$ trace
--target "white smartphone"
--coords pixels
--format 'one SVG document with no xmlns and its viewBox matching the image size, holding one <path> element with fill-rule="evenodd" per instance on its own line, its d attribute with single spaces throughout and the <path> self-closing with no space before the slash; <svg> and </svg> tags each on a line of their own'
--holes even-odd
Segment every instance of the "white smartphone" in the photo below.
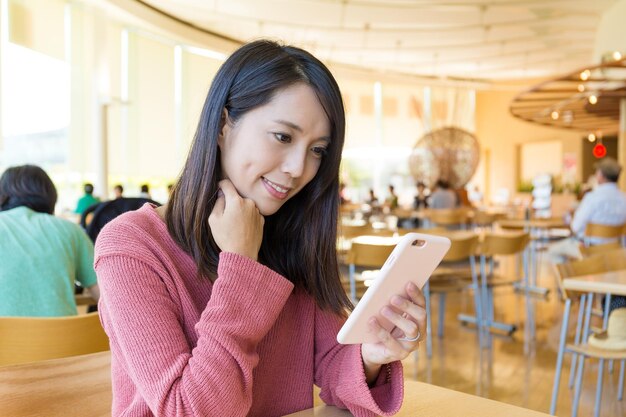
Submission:
<svg viewBox="0 0 626 417">
<path fill-rule="evenodd" d="M 357 344 L 378 342 L 377 337 L 369 330 L 368 321 L 371 317 L 376 317 L 379 323 L 386 329 L 390 331 L 395 327 L 380 312 L 385 305 L 390 305 L 390 299 L 395 295 L 406 296 L 406 286 L 408 282 L 414 282 L 421 290 L 452 244 L 449 239 L 441 236 L 413 233 L 407 233 L 400 241 L 389 256 L 378 274 L 340 330 L 337 336 L 337 341 L 342 344 Z"/>
</svg>

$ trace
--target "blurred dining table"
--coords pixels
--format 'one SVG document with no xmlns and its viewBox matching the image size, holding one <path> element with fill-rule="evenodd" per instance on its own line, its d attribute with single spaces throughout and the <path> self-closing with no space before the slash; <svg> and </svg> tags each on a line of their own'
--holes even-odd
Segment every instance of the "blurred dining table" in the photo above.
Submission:
<svg viewBox="0 0 626 417">
<path fill-rule="evenodd" d="M 548 415 L 543 413 L 484 398 L 416 381 L 404 381 L 404 399 L 401 409 L 395 416 L 400 417 L 428 416 L 445 417 L 455 417 L 459 416 L 470 417 L 539 417 Z M 353 416 L 350 412 L 331 406 L 323 405 L 291 414 L 287 417 L 346 417 Z"/>
</svg>

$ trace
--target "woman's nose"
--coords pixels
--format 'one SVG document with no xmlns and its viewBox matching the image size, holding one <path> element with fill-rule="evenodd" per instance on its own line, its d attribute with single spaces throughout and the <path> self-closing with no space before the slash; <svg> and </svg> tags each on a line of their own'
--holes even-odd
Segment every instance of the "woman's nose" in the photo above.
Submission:
<svg viewBox="0 0 626 417">
<path fill-rule="evenodd" d="M 287 173 L 293 178 L 297 178 L 302 176 L 305 168 L 306 160 L 306 150 L 299 149 L 295 147 L 291 151 L 286 154 L 283 164 L 282 168 L 283 172 Z"/>
</svg>

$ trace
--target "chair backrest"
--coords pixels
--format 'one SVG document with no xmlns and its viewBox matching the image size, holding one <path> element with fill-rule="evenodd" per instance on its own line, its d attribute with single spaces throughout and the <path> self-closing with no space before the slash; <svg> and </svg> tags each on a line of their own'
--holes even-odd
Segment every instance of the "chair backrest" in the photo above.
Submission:
<svg viewBox="0 0 626 417">
<path fill-rule="evenodd" d="M 460 237 L 451 238 L 451 244 L 450 248 L 442 260 L 445 262 L 453 262 L 465 260 L 471 256 L 475 255 L 479 242 L 479 235 L 469 233 L 464 236 Z"/>
<path fill-rule="evenodd" d="M 370 234 L 372 230 L 371 226 L 367 223 L 362 224 L 358 225 L 354 225 L 344 224 L 340 223 L 338 227 L 338 236 L 346 239 L 350 239 L 356 237 Z"/>
<path fill-rule="evenodd" d="M 368 244 L 353 242 L 346 258 L 348 264 L 367 267 L 381 268 L 384 263 L 395 247 L 395 245 L 388 245 Z"/>
<path fill-rule="evenodd" d="M 605 262 L 606 269 L 609 271 L 617 270 L 626 269 L 626 248 L 621 247 L 619 248 L 604 252 L 602 256 Z"/>
<path fill-rule="evenodd" d="M 522 252 L 526 247 L 530 241 L 530 234 L 523 232 L 509 232 L 505 233 L 486 233 L 483 240 L 479 246 L 479 250 L 480 254 L 489 256 L 496 255 L 512 255 Z"/>
<path fill-rule="evenodd" d="M 93 212 L 93 218 L 85 230 L 93 242 L 95 242 L 98 235 L 102 228 L 109 222 L 118 216 L 126 212 L 136 210 L 142 207 L 146 203 L 150 203 L 160 207 L 161 204 L 153 200 L 146 198 L 127 198 L 124 197 L 99 203 Z"/>
<path fill-rule="evenodd" d="M 108 338 L 101 325 L 97 312 L 82 315 L 62 317 L 0 317 L 0 366 L 38 361 L 85 354 L 109 350 Z"/>
<path fill-rule="evenodd" d="M 567 278 L 577 276 L 607 272 L 606 264 L 602 255 L 596 255 L 584 259 L 571 261 L 556 265 L 562 278 Z"/>
<path fill-rule="evenodd" d="M 623 235 L 626 224 L 614 225 L 605 225 L 590 223 L 588 223 L 585 228 L 585 237 L 612 238 L 619 238 Z"/>
<path fill-rule="evenodd" d="M 449 231 L 448 230 L 442 227 L 434 227 L 430 228 L 420 228 L 398 229 L 398 233 L 400 236 L 404 236 L 405 234 L 412 233 L 428 234 L 432 235 L 445 234 Z"/>
<path fill-rule="evenodd" d="M 496 220 L 498 215 L 489 213 L 480 210 L 476 210 L 473 214 L 472 220 L 473 224 L 478 225 L 483 225 L 483 226 L 487 225 L 491 226 Z"/>
<path fill-rule="evenodd" d="M 565 289 L 562 284 L 562 279 L 583 275 L 607 272 L 606 264 L 602 255 L 596 255 L 584 259 L 571 261 L 556 265 L 557 279 L 558 290 L 565 299 L 569 297 Z"/>
<path fill-rule="evenodd" d="M 457 208 L 455 209 L 432 209 L 428 210 L 428 217 L 431 222 L 439 225 L 443 225 L 447 226 L 464 224 L 467 222 L 468 214 L 468 209 L 464 208 Z"/>
<path fill-rule="evenodd" d="M 617 249 L 619 249 L 622 247 L 620 241 L 615 241 L 602 244 L 590 246 L 580 246 L 580 250 L 583 257 L 587 257 L 595 255 L 600 254 Z"/>
<path fill-rule="evenodd" d="M 111 386 L 110 351 L 92 354 L 9 366 L 0 367 L 0 415 L 18 417 L 27 416 L 53 416 L 74 417 L 85 416 L 98 417 L 111 416 L 112 392 Z"/>
</svg>

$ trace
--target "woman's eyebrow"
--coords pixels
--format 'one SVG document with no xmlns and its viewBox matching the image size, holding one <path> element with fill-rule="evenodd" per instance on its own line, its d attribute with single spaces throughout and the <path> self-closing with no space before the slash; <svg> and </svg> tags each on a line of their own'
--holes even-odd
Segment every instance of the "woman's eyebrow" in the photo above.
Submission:
<svg viewBox="0 0 626 417">
<path fill-rule="evenodd" d="M 279 119 L 278 120 L 274 120 L 274 122 L 285 125 L 301 133 L 303 132 L 302 128 L 294 123 L 287 121 Z"/>
<path fill-rule="evenodd" d="M 302 128 L 296 124 L 292 122 L 280 119 L 274 120 L 275 123 L 281 124 L 289 127 L 301 133 L 304 132 Z M 329 136 L 323 136 L 318 139 L 328 142 L 332 142 Z"/>
</svg>

